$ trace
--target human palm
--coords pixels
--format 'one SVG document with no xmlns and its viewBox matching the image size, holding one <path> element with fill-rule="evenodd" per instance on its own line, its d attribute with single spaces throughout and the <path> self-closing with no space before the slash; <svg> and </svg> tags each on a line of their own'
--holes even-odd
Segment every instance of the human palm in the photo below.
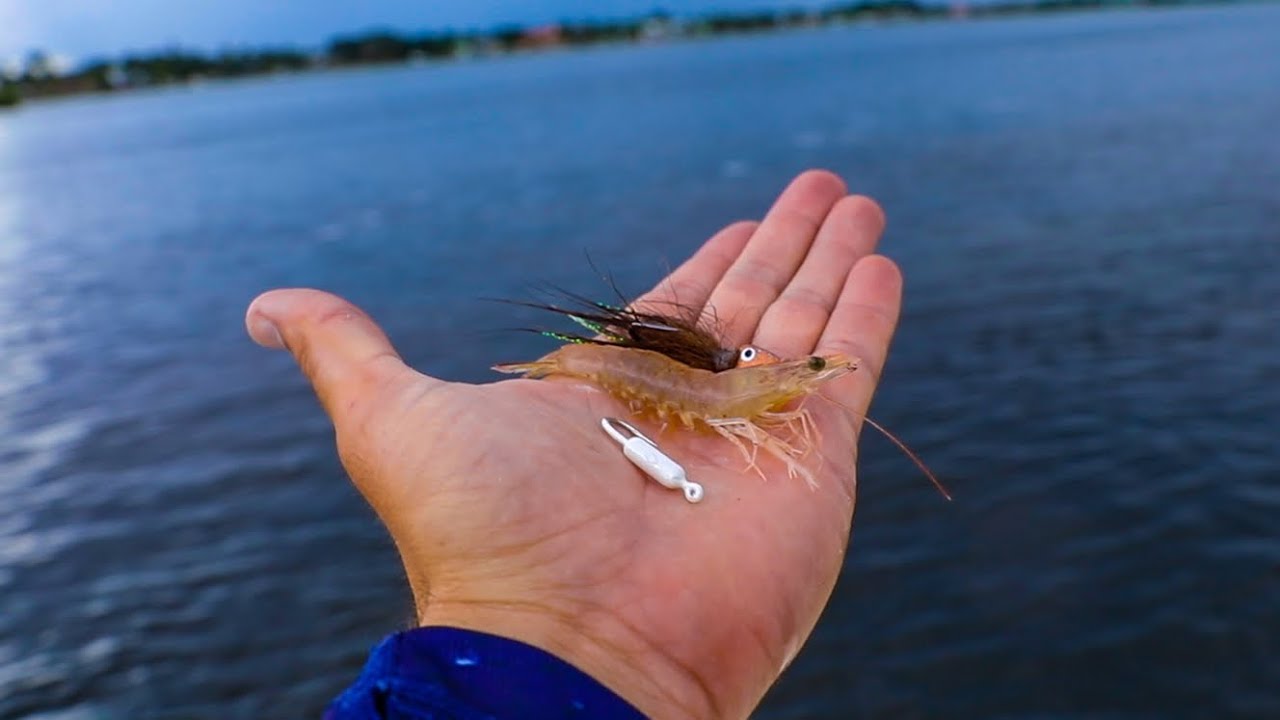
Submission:
<svg viewBox="0 0 1280 720">
<path fill-rule="evenodd" d="M 249 331 L 260 343 L 290 348 L 311 380 L 336 427 L 340 455 L 354 482 L 387 525 L 405 564 L 422 624 L 459 626 L 509 636 L 545 648 L 589 672 L 652 717 L 739 717 L 747 715 L 808 636 L 831 592 L 845 550 L 854 504 L 854 454 L 859 414 L 866 409 L 897 318 L 901 278 L 891 262 L 871 254 L 883 224 L 878 208 L 867 199 L 847 197 L 838 177 L 810 171 L 790 184 L 763 222 L 730 225 L 641 301 L 660 309 L 665 301 L 713 309 L 731 346 L 751 342 L 786 357 L 842 352 L 861 359 L 858 371 L 823 388 L 829 402 L 809 400 L 821 446 L 806 459 L 819 483 L 813 490 L 779 464 L 761 460 L 762 473 L 749 469 L 739 450 L 718 436 L 634 421 L 705 488 L 706 499 L 696 506 L 641 475 L 599 427 L 602 416 L 628 417 L 625 406 L 593 386 L 571 381 L 512 380 L 481 386 L 442 382 L 404 367 L 377 326 L 352 306 L 328 294 L 302 290 L 275 291 L 260 297 L 248 311 Z"/>
</svg>

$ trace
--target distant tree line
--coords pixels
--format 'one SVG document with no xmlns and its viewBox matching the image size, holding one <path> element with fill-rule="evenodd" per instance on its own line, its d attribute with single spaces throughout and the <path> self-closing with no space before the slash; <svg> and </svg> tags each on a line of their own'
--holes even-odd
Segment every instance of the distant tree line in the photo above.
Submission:
<svg viewBox="0 0 1280 720">
<path fill-rule="evenodd" d="M 207 78 L 230 78 L 307 69 L 314 63 L 310 55 L 291 49 L 270 49 L 249 51 L 228 51 L 212 55 L 176 50 L 144 55 L 128 55 L 116 60 L 95 59 L 84 63 L 75 71 L 59 73 L 44 53 L 34 52 L 29 55 L 23 71 L 12 77 L 0 77 L 0 106 L 14 106 L 23 98 L 63 95 L 81 92 L 101 92 L 140 87 L 190 82 Z"/>
<path fill-rule="evenodd" d="M 22 71 L 9 75 L 0 72 L 0 107 L 17 105 L 22 99 L 82 92 L 106 92 L 133 88 L 333 67 L 371 64 L 437 61 L 463 56 L 505 53 L 558 46 L 657 40 L 897 18 L 920 19 L 947 16 L 981 16 L 1097 8 L 1110 5 L 1155 5 L 1188 4 L 1202 0 L 1013 0 L 996 4 L 963 0 L 935 0 L 927 4 L 914 0 L 865 0 L 831 5 L 817 11 L 795 10 L 712 14 L 681 20 L 662 10 L 641 18 L 601 21 L 566 21 L 538 27 L 503 25 L 486 32 L 447 32 L 403 33 L 385 30 L 335 37 L 318 53 L 289 48 L 227 51 L 209 54 L 180 50 L 128 55 L 115 60 L 95 59 L 64 73 L 45 53 L 31 52 Z"/>
<path fill-rule="evenodd" d="M 403 35 L 387 31 L 354 36 L 338 37 L 331 41 L 324 56 L 328 63 L 335 65 L 348 65 L 387 62 L 402 62 L 417 58 L 448 58 L 456 54 L 462 42 L 461 36 L 450 34 Z"/>
</svg>

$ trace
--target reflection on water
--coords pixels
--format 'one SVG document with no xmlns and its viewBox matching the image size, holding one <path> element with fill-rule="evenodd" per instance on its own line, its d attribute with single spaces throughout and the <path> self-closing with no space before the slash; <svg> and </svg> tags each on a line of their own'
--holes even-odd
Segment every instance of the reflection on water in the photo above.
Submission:
<svg viewBox="0 0 1280 720">
<path fill-rule="evenodd" d="M 1279 544 L 1274 527 L 1280 496 L 1273 427 L 1280 410 L 1278 240 L 1280 11 L 1262 6 L 858 28 L 278 79 L 27 106 L 0 117 L 0 718 L 311 717 L 353 676 L 372 642 L 411 619 L 409 599 L 390 544 L 336 465 L 326 422 L 288 360 L 253 348 L 240 327 L 246 302 L 267 286 L 316 285 L 342 292 L 372 311 L 415 366 L 453 379 L 488 380 L 491 361 L 535 353 L 539 339 L 500 331 L 527 319 L 477 297 L 523 297 L 536 281 L 599 292 L 582 250 L 638 291 L 722 224 L 759 214 L 789 176 L 808 166 L 829 166 L 886 205 L 891 227 L 884 247 L 907 271 L 907 312 L 875 415 L 915 445 L 958 495 L 947 505 L 893 448 L 867 437 L 855 535 L 843 580 L 813 639 L 758 714 L 762 717 L 1270 716 L 1280 714 Z"/>
</svg>

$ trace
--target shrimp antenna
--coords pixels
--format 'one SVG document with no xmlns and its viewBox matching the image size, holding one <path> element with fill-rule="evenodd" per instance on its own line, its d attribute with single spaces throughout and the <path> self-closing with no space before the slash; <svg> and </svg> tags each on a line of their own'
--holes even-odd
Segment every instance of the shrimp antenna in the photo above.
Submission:
<svg viewBox="0 0 1280 720">
<path fill-rule="evenodd" d="M 827 396 L 819 394 L 819 397 L 859 417 L 895 445 L 921 470 L 944 498 L 949 501 L 953 501 L 953 496 L 921 458 L 900 439 L 884 427 L 864 413 L 859 413 L 846 405 Z"/>
<path fill-rule="evenodd" d="M 866 415 L 862 415 L 863 421 L 870 425 L 897 446 L 927 477 L 946 500 L 952 501 L 953 497 L 942 483 L 917 454 L 910 449 L 905 443 L 878 423 Z"/>
</svg>

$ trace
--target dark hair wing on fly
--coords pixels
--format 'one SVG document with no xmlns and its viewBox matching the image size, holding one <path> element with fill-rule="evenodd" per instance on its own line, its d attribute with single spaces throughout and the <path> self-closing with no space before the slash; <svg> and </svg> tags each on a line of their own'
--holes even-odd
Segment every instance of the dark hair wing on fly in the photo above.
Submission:
<svg viewBox="0 0 1280 720">
<path fill-rule="evenodd" d="M 713 333 L 699 324 L 697 312 L 674 304 L 672 313 L 638 310 L 631 307 L 620 307 L 597 301 L 563 290 L 556 290 L 569 307 L 558 304 L 514 301 L 514 304 L 545 310 L 566 316 L 595 335 L 585 335 L 539 330 L 542 334 L 567 342 L 606 344 L 654 351 L 691 367 L 717 372 L 735 367 L 737 357 L 736 350 L 724 347 Z"/>
</svg>

